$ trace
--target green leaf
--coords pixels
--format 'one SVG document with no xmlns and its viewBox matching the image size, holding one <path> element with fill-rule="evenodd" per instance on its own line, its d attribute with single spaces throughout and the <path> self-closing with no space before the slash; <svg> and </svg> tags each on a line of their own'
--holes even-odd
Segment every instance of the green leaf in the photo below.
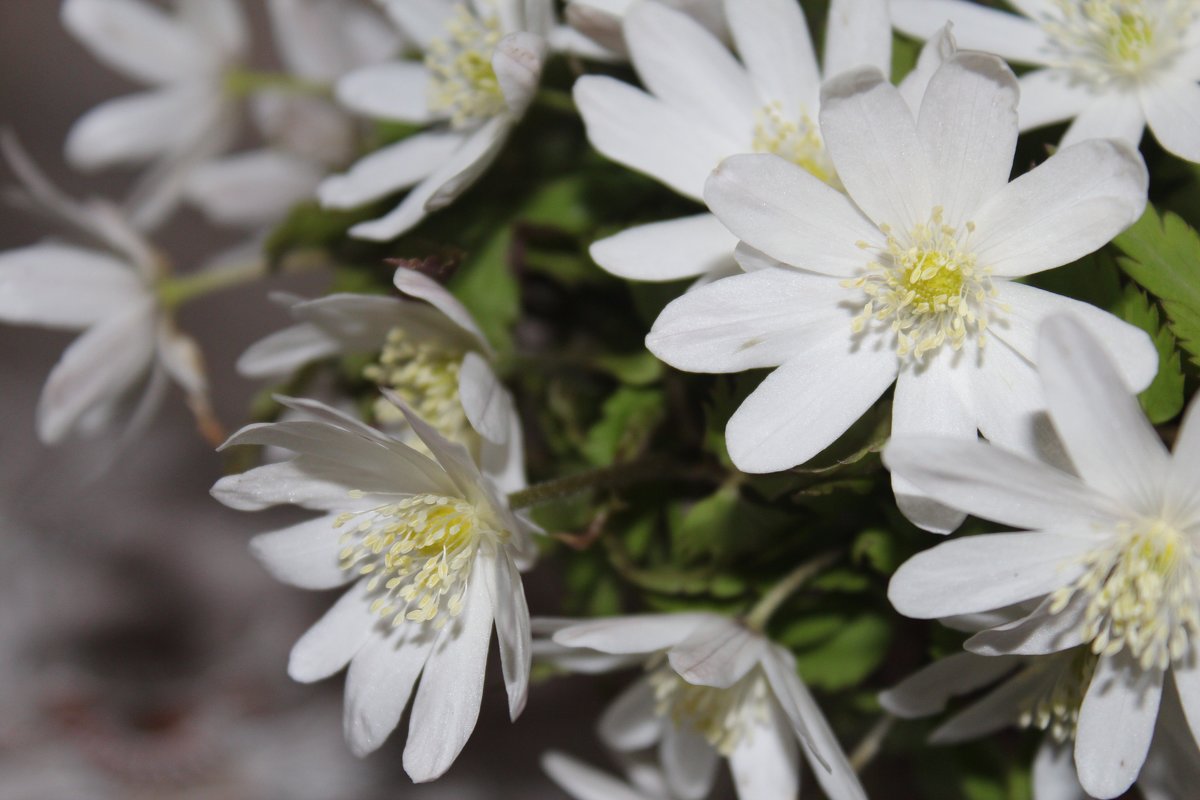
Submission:
<svg viewBox="0 0 1200 800">
<path fill-rule="evenodd" d="M 665 395 L 657 389 L 621 387 L 605 401 L 599 421 L 589 430 L 583 448 L 584 454 L 592 464 L 599 466 L 611 464 L 620 456 L 628 457 L 639 451 L 665 415 Z"/>
<path fill-rule="evenodd" d="M 815 645 L 799 650 L 796 654 L 798 669 L 810 685 L 829 690 L 836 690 L 856 685 L 877 668 L 883 662 L 891 637 L 891 630 L 886 619 L 873 614 L 865 613 L 849 619 L 839 619 L 831 634 Z"/>
<path fill-rule="evenodd" d="M 601 355 L 595 359 L 595 365 L 622 383 L 632 386 L 644 386 L 654 383 L 662 376 L 663 368 L 662 363 L 646 349 L 632 354 L 617 354 Z"/>
<path fill-rule="evenodd" d="M 511 329 L 520 314 L 520 301 L 517 281 L 508 266 L 507 256 L 512 237 L 511 226 L 503 222 L 494 228 L 480 246 L 468 255 L 447 285 L 453 293 L 470 311 L 493 346 L 502 354 L 511 352 L 513 346 Z"/>
<path fill-rule="evenodd" d="M 1125 288 L 1118 310 L 1122 319 L 1146 331 L 1154 341 L 1159 357 L 1158 373 L 1148 388 L 1140 394 L 1139 401 L 1152 423 L 1159 424 L 1174 418 L 1182 410 L 1184 402 L 1184 376 L 1175 338 L 1168 327 L 1160 323 L 1158 310 L 1140 290 L 1131 285 Z"/>
<path fill-rule="evenodd" d="M 1171 330 L 1194 363 L 1200 365 L 1200 235 L 1175 214 L 1167 212 L 1161 218 L 1153 206 L 1148 206 L 1142 218 L 1113 241 L 1128 257 L 1119 258 L 1118 263 L 1129 276 L 1160 300 L 1168 318 Z"/>
<path fill-rule="evenodd" d="M 901 560 L 894 537 L 884 530 L 878 529 L 870 529 L 860 533 L 853 543 L 851 550 L 851 557 L 855 563 L 865 563 L 884 575 L 889 575 L 897 569 Z"/>
<path fill-rule="evenodd" d="M 672 531 L 672 550 L 680 562 L 687 563 L 706 557 L 716 561 L 727 561 L 741 554 L 758 550 L 775 540 L 794 531 L 796 522 L 793 514 L 744 499 L 734 485 L 722 486 L 717 492 L 693 504 Z"/>
</svg>

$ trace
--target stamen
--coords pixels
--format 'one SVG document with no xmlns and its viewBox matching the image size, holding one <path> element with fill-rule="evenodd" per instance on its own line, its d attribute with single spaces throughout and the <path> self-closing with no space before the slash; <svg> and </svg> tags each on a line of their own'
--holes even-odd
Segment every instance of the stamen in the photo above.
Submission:
<svg viewBox="0 0 1200 800">
<path fill-rule="evenodd" d="M 818 127 L 806 112 L 801 112 L 799 120 L 791 120 L 785 116 L 782 105 L 776 101 L 765 106 L 757 112 L 752 146 L 755 152 L 775 154 L 803 168 L 819 179 L 839 190 L 843 188 L 821 138 Z"/>
<path fill-rule="evenodd" d="M 1027 669 L 1049 672 L 1050 681 L 1043 691 L 1022 701 L 1018 724 L 1024 728 L 1032 727 L 1048 732 L 1059 744 L 1075 739 L 1081 705 L 1095 670 L 1098 658 L 1086 649 L 1077 648 L 1064 654 L 1051 656 L 1036 661 Z"/>
<path fill-rule="evenodd" d="M 729 756 L 742 740 L 752 736 L 753 728 L 768 721 L 768 690 L 766 680 L 757 667 L 732 686 L 726 689 L 695 685 L 687 682 L 668 664 L 659 667 L 650 674 L 649 679 L 655 693 L 657 716 L 669 718 L 677 725 L 689 725 L 724 756 Z"/>
<path fill-rule="evenodd" d="M 459 372 L 464 353 L 435 341 L 413 341 L 402 328 L 394 328 L 388 335 L 378 361 L 367 366 L 363 372 L 365 378 L 381 386 L 395 390 L 418 415 L 446 437 L 469 447 L 474 445 L 474 434 L 459 399 Z M 376 419 L 383 424 L 403 424 L 403 414 L 385 398 L 379 398 L 374 405 Z"/>
<path fill-rule="evenodd" d="M 431 111 L 448 115 L 453 128 L 466 128 L 502 113 L 506 107 L 506 102 L 492 64 L 493 51 L 503 37 L 498 18 L 494 14 L 484 18 L 473 15 L 465 5 L 459 4 L 447 23 L 444 36 L 431 42 L 426 50 L 425 63 L 431 77 L 428 103 Z"/>
<path fill-rule="evenodd" d="M 1056 65 L 1070 70 L 1083 80 L 1097 84 L 1135 80 L 1176 58 L 1186 46 L 1186 32 L 1200 17 L 1200 13 L 1192 0 L 1056 0 L 1060 14 L 1042 21 L 1042 26 L 1059 52 Z"/>
</svg>

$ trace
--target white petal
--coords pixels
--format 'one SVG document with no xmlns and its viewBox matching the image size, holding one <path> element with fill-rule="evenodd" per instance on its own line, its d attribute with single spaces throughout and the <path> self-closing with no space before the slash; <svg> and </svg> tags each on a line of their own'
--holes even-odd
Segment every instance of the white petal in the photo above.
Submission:
<svg viewBox="0 0 1200 800">
<path fill-rule="evenodd" d="M 542 766 L 545 772 L 564 790 L 577 800 L 647 800 L 643 796 L 633 791 L 629 787 L 605 774 L 573 759 L 554 752 L 548 752 L 542 758 Z"/>
<path fill-rule="evenodd" d="M 856 67 L 875 67 L 886 75 L 891 74 L 892 36 L 889 12 L 886 0 L 831 0 L 824 44 L 823 75 L 829 78 Z"/>
<path fill-rule="evenodd" d="M 1035 64 L 1044 63 L 1055 52 L 1046 33 L 1036 24 L 1028 19 L 961 0 L 892 0 L 890 6 L 893 25 L 900 31 L 922 39 L 932 38 L 948 21 L 953 23 L 955 36 L 961 48 L 993 53 L 1011 61 Z"/>
<path fill-rule="evenodd" d="M 440 283 L 417 271 L 401 267 L 397 269 L 393 276 L 393 283 L 400 292 L 408 296 L 428 303 L 462 331 L 469 335 L 485 353 L 491 353 L 490 349 L 482 332 L 470 311 L 448 290 Z"/>
<path fill-rule="evenodd" d="M 1075 595 L 1067 605 L 1057 613 L 1052 613 L 1053 599 L 1049 597 L 1042 601 L 1035 610 L 1023 618 L 977 633 L 964 643 L 964 647 L 971 652 L 990 657 L 1010 654 L 1017 655 L 1043 655 L 1070 649 L 1083 644 L 1084 614 L 1087 603 L 1086 596 L 1081 593 Z"/>
<path fill-rule="evenodd" d="M 900 83 L 898 89 L 914 117 L 918 117 L 928 83 L 939 68 L 958 51 L 952 31 L 952 25 L 948 24 L 927 41 L 920 51 L 916 65 Z"/>
<path fill-rule="evenodd" d="M 507 440 L 511 426 L 510 422 L 515 413 L 512 397 L 484 358 L 477 353 L 469 352 L 464 356 L 459 373 L 459 384 L 460 402 L 471 426 L 488 441 L 501 445 Z"/>
<path fill-rule="evenodd" d="M 700 800 L 709 794 L 714 782 L 716 770 L 720 759 L 717 753 L 707 740 L 689 724 L 684 723 L 677 726 L 667 726 L 660 744 L 659 753 L 667 782 L 673 793 L 682 800 Z"/>
<path fill-rule="evenodd" d="M 758 96 L 745 69 L 713 34 L 686 14 L 656 3 L 634 5 L 625 16 L 624 34 L 633 63 L 643 83 L 651 93 L 690 119 L 693 125 L 709 128 L 737 141 L 746 141 L 751 134 L 754 116 L 759 107 Z"/>
<path fill-rule="evenodd" d="M 758 90 L 759 102 L 764 105 L 779 102 L 785 119 L 797 119 L 802 111 L 801 105 L 812 107 L 819 95 L 820 76 L 807 24 L 799 5 L 789 0 L 742 0 L 726 4 L 729 25 L 740 56 Z"/>
<path fill-rule="evenodd" d="M 585 124 L 589 141 L 603 155 L 625 166 L 651 176 L 683 195 L 698 200 L 703 196 L 705 179 L 725 156 L 743 148 L 738 140 L 690 120 L 680 111 L 639 89 L 607 76 L 584 76 L 575 82 L 573 96 Z"/>
<path fill-rule="evenodd" d="M 759 473 L 783 470 L 808 461 L 844 433 L 883 393 L 896 377 L 896 354 L 889 349 L 865 344 L 856 348 L 848 332 L 834 330 L 822 340 L 769 375 L 743 403 L 730 420 L 726 429 L 727 443 L 732 461 L 743 471 Z"/>
<path fill-rule="evenodd" d="M 1039 342 L 1038 364 L 1051 417 L 1078 473 L 1089 485 L 1127 503 L 1137 511 L 1161 506 L 1163 485 L 1169 470 L 1168 453 L 1131 392 L 1113 366 L 1111 358 L 1091 334 L 1069 316 L 1051 317 L 1042 324 Z"/>
<path fill-rule="evenodd" d="M 145 374 L 152 362 L 155 346 L 155 307 L 151 298 L 143 297 L 131 303 L 125 311 L 105 319 L 90 328 L 67 348 L 51 372 L 39 400 L 36 424 L 39 438 L 46 444 L 53 444 L 62 440 L 89 409 L 115 400 Z"/>
<path fill-rule="evenodd" d="M 687 638 L 696 627 L 713 618 L 711 614 L 698 612 L 694 613 L 655 614 L 626 617 L 616 617 L 590 622 L 585 622 L 563 628 L 554 634 L 553 640 L 561 645 L 579 648 L 588 648 L 606 653 L 617 654 L 653 653 L 667 649 Z"/>
<path fill-rule="evenodd" d="M 1032 770 L 1033 791 L 1037 800 L 1088 800 L 1077 778 L 1072 757 L 1071 744 L 1055 742 L 1052 736 L 1045 736 L 1037 751 Z"/>
<path fill-rule="evenodd" d="M 241 3 L 236 0 L 176 0 L 179 17 L 209 48 L 218 52 L 227 60 L 240 57 L 248 47 L 249 31 Z"/>
<path fill-rule="evenodd" d="M 683 641 L 671 647 L 668 653 L 670 666 L 688 683 L 725 689 L 731 687 L 745 676 L 762 658 L 767 641 L 760 635 L 732 620 L 713 617 L 703 622 Z"/>
<path fill-rule="evenodd" d="M 1200 664 L 1194 654 L 1189 663 L 1175 666 L 1172 671 L 1173 678 L 1187 725 L 1196 741 L 1200 743 Z"/>
<path fill-rule="evenodd" d="M 290 461 L 264 465 L 240 474 L 226 476 L 217 481 L 210 492 L 218 501 L 231 508 L 243 511 L 255 511 L 282 504 L 294 504 L 309 509 L 327 511 L 344 511 L 352 504 L 346 485 L 327 478 L 317 477 L 305 470 L 307 459 L 296 459 Z"/>
<path fill-rule="evenodd" d="M 302 683 L 315 682 L 331 676 L 345 667 L 367 641 L 372 631 L 379 623 L 379 617 L 370 612 L 365 580 L 344 593 L 322 618 L 303 635 L 292 648 L 288 665 L 288 674 L 292 679 Z"/>
<path fill-rule="evenodd" d="M 1164 149 L 1184 159 L 1194 162 L 1200 162 L 1200 86 L 1193 80 L 1164 76 L 1141 90 L 1141 102 L 1149 127 Z"/>
<path fill-rule="evenodd" d="M 1054 316 L 1068 316 L 1079 324 L 1104 347 L 1125 384 L 1132 390 L 1141 391 L 1149 385 L 1157 373 L 1158 359 L 1154 343 L 1144 331 L 1093 305 L 1015 282 L 998 281 L 994 284 L 997 291 L 996 301 L 1009 307 L 988 329 L 994 336 L 1003 340 L 1019 354 L 1035 364 L 1038 352 L 1037 335 L 1042 321 Z"/>
<path fill-rule="evenodd" d="M 1023 276 L 1071 262 L 1101 247 L 1139 218 L 1144 210 L 1148 175 L 1141 157 L 1126 145 L 1110 140 L 1094 140 L 1060 150 L 1043 164 L 1021 176 L 986 201 L 973 218 L 977 226 L 971 243 L 979 262 L 998 276 Z"/>
<path fill-rule="evenodd" d="M 734 372 L 783 364 L 794 358 L 805 358 L 810 350 L 819 349 L 826 339 L 840 332 L 849 339 L 852 312 L 842 306 L 849 294 L 837 279 L 775 267 L 723 278 L 687 293 L 673 301 L 660 314 L 646 339 L 647 348 L 662 360 L 681 370 L 696 372 Z"/>
<path fill-rule="evenodd" d="M 59 244 L 46 243 L 0 253 L 0 319 L 9 323 L 71 329 L 80 329 L 121 313 L 124 308 L 139 301 L 147 294 L 133 267 L 103 253 Z"/>
<path fill-rule="evenodd" d="M 1108 138 L 1121 140 L 1136 149 L 1142 137 L 1146 124 L 1145 115 L 1137 95 L 1133 93 L 1111 92 L 1098 97 L 1079 112 L 1059 144 L 1060 149 L 1092 139 Z"/>
<path fill-rule="evenodd" d="M 288 327 L 270 335 L 250 346 L 237 360 L 237 372 L 244 377 L 280 379 L 287 376 L 305 364 L 335 355 L 341 350 L 340 342 L 316 326 L 308 323 Z"/>
<path fill-rule="evenodd" d="M 1048 682 L 1044 672 L 1036 669 L 1025 669 L 953 716 L 934 731 L 929 738 L 930 744 L 951 744 L 981 737 L 1012 725 L 1018 720 L 1021 707 L 1031 697 L 1041 696 L 1053 688 L 1053 681 Z"/>
<path fill-rule="evenodd" d="M 1067 585 L 1083 571 L 1078 559 L 1097 545 L 1095 536 L 1038 531 L 1030 533 L 992 533 L 951 540 L 918 554 L 903 564 L 891 579 L 888 595 L 894 607 L 905 616 L 927 619 L 991 610 L 1044 595 L 1061 586 Z"/>
<path fill-rule="evenodd" d="M 931 78 L 923 99 L 918 120 L 918 133 L 925 147 L 931 171 L 931 189 L 936 202 L 944 208 L 946 223 L 956 229 L 964 225 L 983 202 L 1007 185 L 1017 142 L 1017 82 L 1011 70 L 999 58 L 979 53 L 959 53 L 944 63 Z"/>
<path fill-rule="evenodd" d="M 534 34 L 523 31 L 509 34 L 497 44 L 492 60 L 493 68 L 510 113 L 518 115 L 523 114 L 535 95 L 538 87 L 546 45 L 544 40 Z"/>
<path fill-rule="evenodd" d="M 78 39 L 103 63 L 133 79 L 144 83 L 161 84 L 200 78 L 218 66 L 212 55 L 195 35 L 152 4 L 135 0 L 67 0 L 61 8 L 61 19 L 65 28 Z"/>
<path fill-rule="evenodd" d="M 338 101 L 354 112 L 373 118 L 421 124 L 431 121 L 434 117 L 428 103 L 430 76 L 423 63 L 409 61 L 394 61 L 362 68 L 350 73 L 337 82 L 336 91 Z"/>
<path fill-rule="evenodd" d="M 387 625 L 377 627 L 351 661 L 346 680 L 343 731 L 348 745 L 356 756 L 363 757 L 379 748 L 396 727 L 409 700 L 418 677 L 431 659 L 437 637 L 431 626 L 407 622 L 395 631 Z M 410 743 L 414 737 L 410 729 Z"/>
<path fill-rule="evenodd" d="M 707 181 L 704 197 L 710 208 L 733 234 L 749 245 L 782 262 L 815 272 L 842 277 L 858 274 L 871 259 L 860 243 L 883 247 L 884 237 L 846 196 L 824 183 L 802 168 L 773 155 L 738 155 L 724 160 Z"/>
<path fill-rule="evenodd" d="M 319 199 L 325 207 L 342 209 L 353 208 L 411 186 L 427 178 L 461 147 L 464 140 L 462 134 L 451 131 L 433 131 L 413 135 L 395 144 L 384 147 L 360 159 L 346 173 L 327 178 L 319 186 Z"/>
<path fill-rule="evenodd" d="M 251 552 L 277 580 L 304 589 L 321 590 L 337 588 L 357 577 L 353 572 L 342 569 L 339 554 L 342 549 L 339 531 L 334 528 L 333 519 L 324 516 L 254 537 L 250 543 Z"/>
<path fill-rule="evenodd" d="M 1126 791 L 1133 783 L 1141 769 L 1151 742 L 1163 687 L 1163 673 L 1157 670 L 1141 671 L 1132 659 L 1122 656 L 1101 658 L 1081 706 L 1075 748 L 1075 762 L 1081 784 L 1088 794 L 1098 798 L 1114 798 Z"/>
<path fill-rule="evenodd" d="M 649 748 L 660 739 L 664 724 L 673 724 L 655 714 L 656 701 L 655 690 L 647 678 L 639 678 L 604 710 L 598 724 L 598 734 L 607 747 L 620 752 L 630 752 Z"/>
<path fill-rule="evenodd" d="M 493 622 L 492 611 L 484 582 L 479 580 L 469 587 L 464 610 L 457 624 L 446 629 L 431 654 L 414 702 L 403 760 L 404 769 L 415 782 L 421 783 L 436 779 L 448 770 L 469 738 L 478 718 Z"/>
<path fill-rule="evenodd" d="M 776 702 L 768 702 L 767 720 L 755 726 L 745 733 L 729 757 L 731 769 L 739 800 L 796 800 L 800 789 L 799 756 L 796 740 L 790 725 Z"/>
<path fill-rule="evenodd" d="M 1170 488 L 1167 499 L 1177 513 L 1186 518 L 1194 519 L 1200 516 L 1200 473 L 1200 402 L 1193 400 L 1185 414 L 1175 441 L 1170 478 Z"/>
<path fill-rule="evenodd" d="M 905 719 L 924 717 L 942 712 L 951 698 L 967 694 L 991 684 L 1015 668 L 1022 661 L 1014 657 L 988 657 L 961 651 L 940 659 L 912 674 L 895 686 L 879 695 L 880 704 L 891 714 Z"/>
<path fill-rule="evenodd" d="M 528 694 L 529 677 L 531 666 L 531 637 L 529 612 L 520 574 L 508 553 L 503 551 L 476 563 L 483 570 L 494 614 L 503 672 L 509 700 L 510 717 L 514 722 L 524 709 Z"/>
<path fill-rule="evenodd" d="M 185 86 L 167 88 L 133 94 L 107 101 L 90 110 L 73 125 L 66 140 L 66 155 L 71 164 L 79 169 L 90 170 L 116 165 L 144 162 L 158 156 L 183 151 L 195 142 L 209 129 L 220 108 L 218 98 L 203 88 Z"/>
<path fill-rule="evenodd" d="M 917 223 L 927 221 L 935 203 L 931 192 L 930 167 L 924 146 L 918 137 L 916 121 L 899 92 L 875 68 L 854 69 L 826 81 L 822 88 L 820 120 L 821 130 L 838 175 L 854 203 L 878 225 L 887 225 L 899 231 L 910 231 Z"/>
<path fill-rule="evenodd" d="M 293 206 L 314 194 L 324 173 L 323 168 L 313 162 L 278 151 L 262 149 L 207 162 L 191 172 L 186 184 L 185 195 L 215 222 L 246 227 L 259 227 L 281 219 Z"/>
<path fill-rule="evenodd" d="M 422 50 L 426 50 L 431 42 L 446 35 L 446 26 L 453 14 L 456 4 L 442 0 L 383 0 L 382 5 L 396 26 Z"/>
<path fill-rule="evenodd" d="M 1051 68 L 1032 71 L 1020 77 L 1020 103 L 1018 108 L 1019 124 L 1022 131 L 1059 123 L 1076 116 L 1097 99 L 1089 86 L 1077 80 L 1073 74 L 1064 69 Z"/>
<path fill-rule="evenodd" d="M 592 259 L 609 273 L 624 278 L 643 281 L 670 281 L 715 272 L 732 265 L 732 255 L 738 241 L 713 214 L 705 214 L 637 226 L 593 243 L 589 250 Z"/>
</svg>

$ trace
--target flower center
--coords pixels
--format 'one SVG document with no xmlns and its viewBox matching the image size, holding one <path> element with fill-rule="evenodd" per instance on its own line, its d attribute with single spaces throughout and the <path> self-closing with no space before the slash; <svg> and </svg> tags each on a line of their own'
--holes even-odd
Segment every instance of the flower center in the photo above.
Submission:
<svg viewBox="0 0 1200 800">
<path fill-rule="evenodd" d="M 843 188 L 821 138 L 818 127 L 806 112 L 802 112 L 798 121 L 786 118 L 782 106 L 778 101 L 765 106 L 757 112 L 752 145 L 754 152 L 775 154 L 801 167 L 821 180 L 839 190 Z"/>
<path fill-rule="evenodd" d="M 954 350 L 960 349 L 970 334 L 976 334 L 980 346 L 984 346 L 989 310 L 989 298 L 995 294 L 986 269 L 980 269 L 966 244 L 975 226 L 967 222 L 965 236 L 942 222 L 942 209 L 935 208 L 928 222 L 917 225 L 906 238 L 900 239 L 886 226 L 880 226 L 887 238 L 887 246 L 860 276 L 841 282 L 844 287 L 862 289 L 868 299 L 852 323 L 853 333 L 862 333 L 874 324 L 886 326 L 896 336 L 898 356 L 920 358 L 948 342 Z M 859 247 L 869 248 L 864 241 Z"/>
<path fill-rule="evenodd" d="M 1033 727 L 1050 733 L 1056 741 L 1060 743 L 1075 739 L 1080 708 L 1093 675 L 1098 658 L 1087 649 L 1076 648 L 1066 653 L 1035 661 L 1031 669 L 1045 670 L 1052 673 L 1040 691 L 1022 700 L 1018 724 L 1024 728 Z"/>
<path fill-rule="evenodd" d="M 461 3 L 455 9 L 446 25 L 445 35 L 431 42 L 426 52 L 425 63 L 431 77 L 428 102 L 431 111 L 448 115 L 453 128 L 469 127 L 505 111 L 506 102 L 492 64 L 495 47 L 503 37 L 498 18 L 493 15 L 486 18 L 476 17 Z"/>
<path fill-rule="evenodd" d="M 1185 45 L 1185 33 L 1199 16 L 1190 0 L 1057 0 L 1061 16 L 1043 21 L 1043 27 L 1061 51 L 1063 64 L 1085 80 L 1100 83 L 1136 78 L 1180 53 Z"/>
<path fill-rule="evenodd" d="M 1083 635 L 1094 653 L 1111 656 L 1126 648 L 1140 663 L 1143 669 L 1165 669 L 1187 656 L 1192 639 L 1200 634 L 1200 587 L 1196 579 L 1192 544 L 1184 532 L 1161 520 L 1151 520 L 1135 525 L 1122 525 L 1115 543 L 1084 557 L 1086 571 L 1074 584 L 1057 590 L 1052 597 L 1051 613 L 1059 613 L 1077 595 L 1084 595 L 1088 600 L 1083 623 Z"/>
<path fill-rule="evenodd" d="M 476 553 L 484 536 L 506 538 L 507 534 L 493 530 L 481 520 L 474 506 L 462 499 L 422 493 L 365 511 L 343 513 L 336 519 L 334 527 L 342 531 L 340 560 L 343 570 L 369 578 L 368 591 L 379 593 L 371 605 L 371 610 L 398 626 L 406 620 L 423 622 L 432 620 L 439 630 L 451 618 L 461 613 Z"/>
<path fill-rule="evenodd" d="M 685 681 L 669 664 L 657 668 L 648 677 L 655 693 L 657 716 L 670 718 L 677 726 L 687 724 L 699 733 L 722 755 L 729 756 L 743 739 L 750 736 L 754 727 L 768 721 L 767 683 L 757 667 L 732 686 L 726 689 L 691 684 Z"/>
<path fill-rule="evenodd" d="M 389 332 L 378 361 L 367 366 L 362 373 L 366 379 L 397 392 L 418 415 L 446 437 L 459 443 L 470 444 L 472 429 L 459 400 L 459 374 L 463 353 L 436 341 L 413 341 L 403 329 L 395 328 Z M 401 425 L 405 421 L 400 411 L 385 398 L 378 398 L 374 405 L 376 419 L 384 425 Z"/>
</svg>

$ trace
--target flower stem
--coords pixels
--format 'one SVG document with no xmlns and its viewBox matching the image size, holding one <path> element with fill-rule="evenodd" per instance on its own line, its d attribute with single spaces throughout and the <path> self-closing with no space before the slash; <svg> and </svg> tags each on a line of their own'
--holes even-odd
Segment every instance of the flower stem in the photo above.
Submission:
<svg viewBox="0 0 1200 800">
<path fill-rule="evenodd" d="M 271 91 L 325 97 L 332 96 L 331 86 L 285 73 L 265 72 L 250 70 L 234 69 L 225 73 L 224 80 L 225 90 L 234 97 L 246 97 L 260 92 Z"/>
<path fill-rule="evenodd" d="M 861 773 L 880 751 L 883 742 L 895 721 L 895 717 L 885 713 L 863 737 L 848 758 L 850 764 L 856 773 Z"/>
<path fill-rule="evenodd" d="M 573 115 L 578 114 L 578 110 L 570 93 L 562 90 L 546 88 L 540 88 L 535 96 L 535 102 L 545 108 Z"/>
<path fill-rule="evenodd" d="M 176 308 L 188 302 L 211 293 L 258 280 L 267 274 L 268 266 L 265 260 L 256 260 L 250 262 L 206 270 L 183 276 L 166 278 L 160 282 L 158 290 L 162 305 L 169 309 Z"/>
<path fill-rule="evenodd" d="M 753 608 L 745 618 L 745 623 L 753 629 L 764 630 L 771 617 L 781 604 L 810 579 L 821 572 L 840 557 L 843 553 L 839 550 L 826 552 L 802 563 L 777 583 Z"/>
</svg>

